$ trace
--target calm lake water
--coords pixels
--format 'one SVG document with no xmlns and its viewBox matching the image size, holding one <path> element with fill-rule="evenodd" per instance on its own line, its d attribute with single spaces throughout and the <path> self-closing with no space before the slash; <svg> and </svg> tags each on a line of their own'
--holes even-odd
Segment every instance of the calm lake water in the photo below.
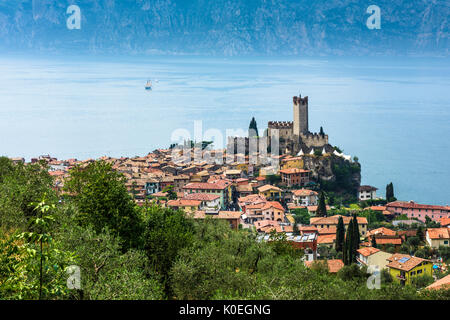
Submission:
<svg viewBox="0 0 450 320">
<path fill-rule="evenodd" d="M 264 59 L 162 58 L 60 58 L 0 57 L 0 154 L 30 158 L 47 153 L 60 159 L 74 158 L 83 159 L 104 156 L 127 156 L 144 155 L 159 147 L 167 147 L 171 142 L 171 133 L 178 128 L 184 128 L 193 133 L 194 120 L 202 120 L 203 130 L 217 128 L 225 135 L 225 129 L 247 129 L 252 115 L 256 118 L 261 134 L 270 120 L 292 120 L 292 97 L 296 95 L 309 96 L 310 131 L 318 131 L 322 125 L 331 144 L 339 146 L 347 154 L 358 157 L 362 167 L 362 183 L 378 186 L 380 195 L 384 195 L 386 184 L 393 181 L 397 198 L 432 204 L 450 204 L 450 66 L 449 59 L 328 59 L 306 60 L 280 58 Z M 156 80 L 153 91 L 145 92 L 144 86 L 147 79 Z"/>
</svg>

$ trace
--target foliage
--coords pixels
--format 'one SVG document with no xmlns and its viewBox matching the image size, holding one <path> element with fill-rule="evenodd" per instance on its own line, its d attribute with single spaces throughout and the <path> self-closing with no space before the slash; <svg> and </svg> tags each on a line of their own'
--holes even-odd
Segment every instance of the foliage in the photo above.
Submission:
<svg viewBox="0 0 450 320">
<path fill-rule="evenodd" d="M 327 212 L 325 200 L 325 195 L 323 191 L 321 191 L 319 195 L 319 200 L 318 207 L 316 212 L 316 216 L 319 217 L 325 217 L 327 216 Z"/>
<path fill-rule="evenodd" d="M 254 117 L 252 117 L 249 127 L 249 138 L 256 137 L 260 136 L 259 135 L 257 127 L 257 125 L 256 121 Z"/>
<path fill-rule="evenodd" d="M 310 221 L 310 215 L 307 209 L 305 208 L 297 208 L 299 209 L 295 209 L 292 211 L 294 219 L 296 224 L 300 224 L 309 225 Z"/>
<path fill-rule="evenodd" d="M 1 227 L 5 229 L 13 228 L 23 231 L 28 231 L 30 225 L 36 214 L 35 208 L 30 204 L 40 202 L 46 193 L 47 199 L 53 202 L 57 199 L 52 189 L 53 182 L 52 177 L 48 174 L 45 162 L 24 165 L 23 163 L 14 164 L 10 159 L 4 157 L 0 157 L 0 215 Z"/>
<path fill-rule="evenodd" d="M 69 192 L 69 198 L 77 207 L 79 211 L 79 215 L 77 219 L 83 226 L 92 225 L 95 231 L 99 233 L 106 227 L 114 234 L 120 236 L 124 248 L 137 247 L 140 243 L 140 235 L 142 232 L 140 218 L 135 208 L 134 202 L 128 193 L 125 184 L 125 179 L 123 175 L 112 169 L 112 165 L 102 161 L 96 161 L 85 167 L 78 166 L 70 171 L 70 177 L 65 183 L 65 191 Z"/>
<path fill-rule="evenodd" d="M 427 275 L 426 274 L 422 276 L 417 276 L 412 278 L 411 283 L 416 289 L 420 289 L 425 287 L 429 285 L 434 282 L 433 276 Z"/>
<path fill-rule="evenodd" d="M 342 217 L 339 217 L 336 232 L 336 245 L 335 245 L 337 253 L 338 252 L 342 252 L 343 250 L 345 238 L 345 228 Z"/>
<path fill-rule="evenodd" d="M 265 178 L 267 183 L 273 185 L 275 185 L 281 182 L 281 176 L 279 175 L 274 175 L 270 174 L 272 175 L 266 175 Z"/>
<path fill-rule="evenodd" d="M 177 257 L 180 250 L 191 245 L 193 238 L 194 227 L 191 219 L 187 219 L 182 211 L 175 211 L 168 209 L 164 209 L 157 206 L 143 207 L 145 217 L 144 246 L 146 254 L 157 275 L 161 277 L 164 285 L 166 294 L 170 294 L 168 283 L 168 278 L 169 272 L 173 264 Z"/>
<path fill-rule="evenodd" d="M 387 202 L 392 202 L 397 200 L 394 195 L 394 189 L 393 184 L 391 181 L 386 187 L 386 198 Z"/>
</svg>

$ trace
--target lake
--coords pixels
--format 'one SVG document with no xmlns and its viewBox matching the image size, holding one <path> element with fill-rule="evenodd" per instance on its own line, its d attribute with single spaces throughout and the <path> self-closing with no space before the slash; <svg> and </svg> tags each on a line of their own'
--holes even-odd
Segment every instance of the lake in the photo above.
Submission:
<svg viewBox="0 0 450 320">
<path fill-rule="evenodd" d="M 203 130 L 215 128 L 224 133 L 228 129 L 240 129 L 247 130 L 251 117 L 255 117 L 261 134 L 270 120 L 292 120 L 292 97 L 296 95 L 309 96 L 309 130 L 318 132 L 321 125 L 328 135 L 330 143 L 343 149 L 345 154 L 357 156 L 362 166 L 362 184 L 369 184 L 379 188 L 378 195 L 384 196 L 386 183 L 393 182 L 397 198 L 431 204 L 450 204 L 450 178 L 448 161 L 450 154 L 450 59 L 400 58 L 341 59 L 245 58 L 172 57 L 50 57 L 0 56 L 0 154 L 12 157 L 21 156 L 28 159 L 47 153 L 59 159 L 76 158 L 80 159 L 97 158 L 106 155 L 114 157 L 144 155 L 157 148 L 170 146 L 172 131 L 182 127 L 193 133 L 195 119 L 202 121 Z M 153 79 L 154 87 L 152 91 L 144 91 L 144 85 L 148 79 Z"/>
</svg>

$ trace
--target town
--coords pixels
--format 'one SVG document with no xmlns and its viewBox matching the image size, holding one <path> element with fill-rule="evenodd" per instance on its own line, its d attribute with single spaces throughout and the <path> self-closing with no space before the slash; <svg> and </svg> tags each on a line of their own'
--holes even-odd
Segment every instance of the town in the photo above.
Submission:
<svg viewBox="0 0 450 320">
<path fill-rule="evenodd" d="M 358 265 L 368 267 L 371 272 L 380 271 L 390 275 L 394 281 L 404 284 L 413 284 L 416 278 L 429 277 L 429 288 L 439 288 L 450 283 L 448 272 L 450 232 L 450 206 L 421 204 L 410 201 L 400 201 L 395 198 L 393 183 L 387 184 L 385 197 L 377 196 L 377 188 L 367 185 L 360 185 L 360 165 L 357 159 L 343 154 L 338 147 L 331 146 L 321 127 L 320 133 L 310 133 L 308 126 L 308 98 L 294 97 L 294 122 L 270 121 L 263 138 L 259 136 L 254 118 L 250 124 L 248 138 L 230 138 L 231 148 L 220 151 L 225 160 L 236 143 L 242 140 L 244 145 L 244 153 L 232 156 L 235 161 L 224 161 L 220 164 L 206 161 L 175 162 L 174 156 L 187 151 L 193 160 L 195 152 L 211 152 L 208 143 L 187 143 L 182 147 L 174 145 L 167 149 L 158 149 L 142 157 L 122 158 L 103 157 L 98 160 L 106 162 L 125 177 L 127 190 L 138 206 L 158 206 L 182 211 L 189 217 L 195 219 L 216 219 L 225 221 L 235 230 L 248 230 L 258 234 L 257 241 L 272 241 L 281 238 L 303 253 L 302 258 L 306 266 L 311 267 L 325 263 L 330 273 L 336 273 L 344 266 L 356 260 Z M 73 167 L 89 165 L 97 160 L 91 159 L 80 161 L 76 159 L 59 160 L 48 155 L 33 159 L 30 163 L 45 162 L 54 181 L 54 189 L 63 193 L 65 180 Z M 281 154 L 270 157 L 269 165 L 261 163 L 250 164 L 249 138 L 273 140 L 275 130 L 279 140 Z M 356 253 L 348 249 L 350 240 L 357 245 Z M 340 172 L 340 168 L 348 168 L 345 178 Z M 21 158 L 12 158 L 13 162 L 26 162 Z M 239 156 L 245 161 L 236 161 Z"/>
</svg>

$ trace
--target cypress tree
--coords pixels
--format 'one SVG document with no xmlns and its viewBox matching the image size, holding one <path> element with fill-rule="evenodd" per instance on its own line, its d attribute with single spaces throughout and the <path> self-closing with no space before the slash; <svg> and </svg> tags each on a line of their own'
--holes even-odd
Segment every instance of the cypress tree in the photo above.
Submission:
<svg viewBox="0 0 450 320">
<path fill-rule="evenodd" d="M 360 242 L 360 238 L 359 227 L 356 214 L 353 217 L 353 222 L 352 220 L 353 226 L 353 238 L 352 236 L 353 243 L 353 247 L 352 245 L 353 250 L 352 257 L 354 262 L 355 261 L 356 262 L 357 251 L 359 248 Z"/>
<path fill-rule="evenodd" d="M 345 229 L 342 217 L 339 217 L 336 233 L 336 251 L 338 252 L 342 252 L 343 250 L 345 238 Z"/>
<path fill-rule="evenodd" d="M 386 187 L 386 200 L 389 202 L 395 201 L 396 199 L 394 195 L 394 189 L 393 184 L 391 181 Z"/>
<path fill-rule="evenodd" d="M 249 126 L 249 138 L 256 137 L 254 136 L 258 137 L 259 135 L 257 127 L 257 125 L 256 121 L 254 117 L 253 116 Z"/>
<path fill-rule="evenodd" d="M 350 265 L 352 262 L 352 255 L 353 249 L 352 251 L 353 243 L 352 239 L 353 237 L 353 223 L 350 222 L 347 228 L 345 239 L 343 252 L 344 262 L 345 265 Z"/>
<path fill-rule="evenodd" d="M 325 195 L 323 191 L 321 191 L 319 197 L 319 202 L 316 214 L 317 217 L 326 217 L 327 215 L 326 205 L 325 200 Z"/>
<path fill-rule="evenodd" d="M 377 245 L 375 236 L 376 235 L 372 236 L 371 245 L 373 248 L 377 248 Z"/>
</svg>

